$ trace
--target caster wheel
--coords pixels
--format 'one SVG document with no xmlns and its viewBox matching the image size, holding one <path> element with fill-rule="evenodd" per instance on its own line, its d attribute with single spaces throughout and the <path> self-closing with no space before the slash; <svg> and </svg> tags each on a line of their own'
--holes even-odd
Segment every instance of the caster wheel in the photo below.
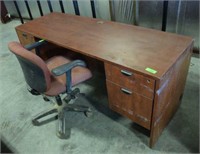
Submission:
<svg viewBox="0 0 200 154">
<path fill-rule="evenodd" d="M 40 123 L 36 120 L 32 120 L 32 124 L 35 126 L 39 126 Z"/>
<path fill-rule="evenodd" d="M 85 97 L 86 96 L 85 93 L 79 93 L 79 95 Z"/>
<path fill-rule="evenodd" d="M 39 92 L 31 88 L 26 89 L 33 95 L 41 95 Z"/>
<path fill-rule="evenodd" d="M 84 113 L 86 117 L 91 117 L 93 115 L 92 111 L 85 111 Z"/>
<path fill-rule="evenodd" d="M 43 97 L 44 101 L 50 101 L 47 97 Z"/>
<path fill-rule="evenodd" d="M 57 132 L 56 134 L 58 138 L 63 139 L 69 139 L 70 137 L 69 131 L 68 133 L 62 132 Z"/>
</svg>

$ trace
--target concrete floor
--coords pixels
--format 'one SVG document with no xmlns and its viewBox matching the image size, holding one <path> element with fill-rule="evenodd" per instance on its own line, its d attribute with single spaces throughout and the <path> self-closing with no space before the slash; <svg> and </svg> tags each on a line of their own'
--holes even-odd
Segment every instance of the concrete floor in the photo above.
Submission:
<svg viewBox="0 0 200 154">
<path fill-rule="evenodd" d="M 38 127 L 31 124 L 31 117 L 41 111 L 46 109 L 52 105 L 47 102 L 44 102 L 40 96 L 34 96 L 27 92 L 23 76 L 17 60 L 14 55 L 9 52 L 7 48 L 7 43 L 11 41 L 18 41 L 14 28 L 21 23 L 17 20 L 14 20 L 6 25 L 0 24 L 1 47 L 0 52 L 0 115 L 1 119 L 0 121 L 1 137 L 14 152 L 23 153 L 107 153 L 111 154 L 122 153 L 179 153 L 199 152 L 199 69 L 200 65 L 198 56 L 193 56 L 192 58 L 186 85 L 181 105 L 177 112 L 172 120 L 163 132 L 154 148 L 151 150 L 148 146 L 148 136 L 145 135 L 146 131 L 126 118 L 123 117 L 115 113 L 108 108 L 108 102 L 106 94 L 105 81 L 101 75 L 97 75 L 94 79 L 79 86 L 82 92 L 86 93 L 86 99 L 80 97 L 75 101 L 84 104 L 90 104 L 94 109 L 94 115 L 90 118 L 86 118 L 83 114 L 67 112 L 67 124 L 71 130 L 71 137 L 67 140 L 58 139 L 55 134 L 56 130 L 56 121 Z"/>
</svg>

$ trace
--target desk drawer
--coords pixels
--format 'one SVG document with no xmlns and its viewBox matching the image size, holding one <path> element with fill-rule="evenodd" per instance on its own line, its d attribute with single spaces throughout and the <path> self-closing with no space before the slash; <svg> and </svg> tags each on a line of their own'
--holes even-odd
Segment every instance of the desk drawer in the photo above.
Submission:
<svg viewBox="0 0 200 154">
<path fill-rule="evenodd" d="M 136 92 L 142 95 L 150 98 L 153 99 L 154 95 L 154 90 L 155 80 L 149 78 L 144 76 L 130 71 L 121 67 L 118 67 L 111 64 L 105 63 L 105 65 L 106 79 L 111 81 L 119 85 L 129 89 L 132 91 Z"/>
<path fill-rule="evenodd" d="M 143 96 L 123 87 L 117 85 L 107 80 L 106 82 L 107 86 L 108 95 L 109 99 L 109 104 L 110 108 L 119 113 L 129 118 L 140 125 L 148 129 L 150 129 L 150 125 L 152 109 L 152 100 L 148 98 Z"/>
<path fill-rule="evenodd" d="M 35 41 L 33 36 L 28 34 L 24 32 L 22 32 L 18 30 L 16 31 L 21 44 L 24 45 L 31 44 L 29 43 L 34 43 Z"/>
</svg>

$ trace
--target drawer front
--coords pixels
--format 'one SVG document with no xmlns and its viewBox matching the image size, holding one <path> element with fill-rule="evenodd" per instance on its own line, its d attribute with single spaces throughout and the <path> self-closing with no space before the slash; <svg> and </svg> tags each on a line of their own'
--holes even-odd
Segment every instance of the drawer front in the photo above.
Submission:
<svg viewBox="0 0 200 154">
<path fill-rule="evenodd" d="M 110 108 L 119 113 L 129 118 L 140 125 L 148 129 L 150 129 L 150 125 L 152 109 L 152 100 L 148 98 L 133 92 L 132 91 L 128 89 L 117 85 L 107 80 L 106 82 L 107 86 L 108 95 L 109 99 L 109 104 Z"/>
<path fill-rule="evenodd" d="M 105 65 L 106 79 L 111 81 L 119 85 L 127 88 L 131 90 L 149 98 L 153 99 L 154 95 L 154 90 L 155 80 L 149 78 L 144 76 L 130 71 L 126 69 L 115 66 L 111 64 L 105 63 Z"/>
<path fill-rule="evenodd" d="M 31 44 L 29 43 L 34 43 L 35 41 L 33 36 L 28 34 L 24 32 L 22 32 L 18 30 L 16 31 L 21 44 L 24 45 Z"/>
</svg>

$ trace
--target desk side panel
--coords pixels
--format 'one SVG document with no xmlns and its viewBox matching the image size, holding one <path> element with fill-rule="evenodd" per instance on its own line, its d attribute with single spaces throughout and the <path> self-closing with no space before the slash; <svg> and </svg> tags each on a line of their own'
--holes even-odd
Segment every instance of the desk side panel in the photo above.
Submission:
<svg viewBox="0 0 200 154">
<path fill-rule="evenodd" d="M 31 35 L 22 31 L 20 31 L 16 29 L 16 32 L 18 36 L 20 43 L 24 46 L 31 43 L 34 43 L 35 41 L 34 37 Z"/>
<path fill-rule="evenodd" d="M 18 38 L 21 44 L 24 46 L 28 44 L 34 43 L 35 41 L 35 40 L 34 36 L 31 35 L 22 31 L 16 29 L 16 32 L 18 36 Z M 30 50 L 35 53 L 35 49 Z"/>
<path fill-rule="evenodd" d="M 186 49 L 186 50 L 179 58 L 177 61 L 161 80 L 156 83 L 156 88 L 155 99 L 153 109 L 153 113 L 151 126 L 150 143 L 150 147 L 152 147 L 156 142 L 158 138 L 161 134 L 163 130 L 166 126 L 175 113 L 179 106 L 183 94 L 189 66 L 192 52 L 193 44 Z"/>
</svg>

